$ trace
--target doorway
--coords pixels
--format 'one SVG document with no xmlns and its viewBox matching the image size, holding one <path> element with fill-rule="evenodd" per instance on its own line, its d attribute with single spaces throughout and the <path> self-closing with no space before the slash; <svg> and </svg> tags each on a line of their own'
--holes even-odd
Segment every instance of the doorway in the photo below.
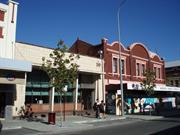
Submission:
<svg viewBox="0 0 180 135">
<path fill-rule="evenodd" d="M 6 96 L 5 92 L 0 92 L 0 118 L 3 118 L 4 117 L 6 102 L 5 104 L 6 100 Z"/>
<path fill-rule="evenodd" d="M 92 108 L 92 90 L 86 89 L 87 90 L 82 90 L 81 93 L 81 98 L 83 101 L 84 105 L 84 109 L 87 110 L 91 110 Z"/>
</svg>

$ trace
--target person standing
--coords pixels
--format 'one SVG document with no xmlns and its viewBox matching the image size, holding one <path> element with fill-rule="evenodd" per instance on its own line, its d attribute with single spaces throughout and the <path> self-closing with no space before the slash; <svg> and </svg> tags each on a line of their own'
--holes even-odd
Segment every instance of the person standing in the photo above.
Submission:
<svg viewBox="0 0 180 135">
<path fill-rule="evenodd" d="M 96 113 L 96 118 L 100 118 L 100 109 L 99 105 L 100 107 L 99 100 L 100 99 L 96 99 L 96 101 L 93 106 L 93 108 Z"/>
<path fill-rule="evenodd" d="M 105 104 L 103 100 L 101 100 L 101 102 L 99 106 L 100 110 L 100 118 L 105 118 Z"/>
</svg>

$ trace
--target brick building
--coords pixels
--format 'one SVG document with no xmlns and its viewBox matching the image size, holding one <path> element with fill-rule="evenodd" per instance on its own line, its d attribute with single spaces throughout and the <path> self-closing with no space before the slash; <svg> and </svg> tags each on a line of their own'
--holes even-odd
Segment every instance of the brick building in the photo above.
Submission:
<svg viewBox="0 0 180 135">
<path fill-rule="evenodd" d="M 126 102 L 131 106 L 131 103 L 134 99 L 137 107 L 139 103 L 140 104 L 153 104 L 158 102 L 158 98 L 168 98 L 172 96 L 169 94 L 169 90 L 165 83 L 165 67 L 164 60 L 159 56 L 155 53 L 149 51 L 145 45 L 141 43 L 132 43 L 129 47 L 125 48 L 122 44 L 119 45 L 119 42 L 114 42 L 109 44 L 107 39 L 102 39 L 101 43 L 97 45 L 92 45 L 81 40 L 77 39 L 70 49 L 71 52 L 97 57 L 101 57 L 98 52 L 101 50 L 103 51 L 103 56 L 104 66 L 103 70 L 104 74 L 104 85 L 106 97 L 107 111 L 111 113 L 115 113 L 116 99 L 117 90 L 121 89 L 120 88 L 120 72 L 119 46 L 121 50 L 122 72 L 123 77 L 124 97 Z M 155 93 L 149 98 L 146 93 L 142 89 L 140 84 L 144 78 L 143 73 L 147 69 L 153 69 L 156 75 L 156 79 L 155 84 L 156 82 Z M 139 112 L 139 109 L 135 110 Z"/>
</svg>

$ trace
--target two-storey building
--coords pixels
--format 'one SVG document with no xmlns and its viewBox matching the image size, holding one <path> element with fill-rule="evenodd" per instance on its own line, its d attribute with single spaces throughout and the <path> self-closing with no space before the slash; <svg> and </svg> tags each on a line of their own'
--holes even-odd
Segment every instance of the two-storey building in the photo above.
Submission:
<svg viewBox="0 0 180 135">
<path fill-rule="evenodd" d="M 17 114 L 18 110 L 19 107 L 23 105 L 25 101 L 25 97 L 22 97 L 21 94 L 26 92 L 25 91 L 26 77 L 26 72 L 30 72 L 31 70 L 31 62 L 25 61 L 26 60 L 20 61 L 15 59 L 15 54 L 14 56 L 15 50 L 15 45 L 16 29 L 17 15 L 17 11 L 18 3 L 13 1 L 9 0 L 7 4 L 0 3 L 0 117 L 3 117 L 12 118 L 11 116 Z"/>
<path fill-rule="evenodd" d="M 75 53 L 92 56 L 96 57 L 100 57 L 99 52 L 102 51 L 103 53 L 104 69 L 103 67 L 104 79 L 104 91 L 106 99 L 107 112 L 111 113 L 115 113 L 117 101 L 116 102 L 117 96 L 117 91 L 120 90 L 120 57 L 121 55 L 122 69 L 122 73 L 124 93 L 124 99 L 131 109 L 128 112 L 132 111 L 132 103 L 137 107 L 133 111 L 137 112 L 141 111 L 141 108 L 145 107 L 150 104 L 154 104 L 158 102 L 158 98 L 164 98 L 168 102 L 174 102 L 174 99 L 170 93 L 169 95 L 169 90 L 165 83 L 165 66 L 164 61 L 160 56 L 153 52 L 149 51 L 145 45 L 141 43 L 132 43 L 129 47 L 125 48 L 122 44 L 118 42 L 114 42 L 109 44 L 107 39 L 102 39 L 101 43 L 97 45 L 92 45 L 81 40 L 77 39 L 70 49 L 70 51 Z M 141 83 L 144 78 L 143 73 L 146 69 L 150 69 L 155 72 L 156 80 L 155 82 L 156 86 L 154 89 L 155 91 L 154 95 L 148 96 L 143 89 L 142 91 Z"/>
</svg>

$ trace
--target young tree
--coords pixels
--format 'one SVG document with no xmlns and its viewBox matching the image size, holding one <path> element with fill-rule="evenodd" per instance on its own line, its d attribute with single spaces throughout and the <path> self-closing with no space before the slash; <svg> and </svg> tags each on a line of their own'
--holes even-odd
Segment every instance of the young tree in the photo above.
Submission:
<svg viewBox="0 0 180 135">
<path fill-rule="evenodd" d="M 64 89 L 67 85 L 72 84 L 74 83 L 77 77 L 78 73 L 78 66 L 75 62 L 75 60 L 79 59 L 79 55 L 75 55 L 71 53 L 66 53 L 68 52 L 68 48 L 67 47 L 62 40 L 60 40 L 57 45 L 57 48 L 52 51 L 49 55 L 49 58 L 47 58 L 43 57 L 42 59 L 43 65 L 42 63 L 42 68 L 48 75 L 50 79 L 50 86 L 55 88 L 55 90 L 60 96 L 60 103 L 61 105 L 62 97 L 63 92 L 64 94 L 64 121 L 65 119 L 65 101 L 66 91 L 64 91 Z"/>
<path fill-rule="evenodd" d="M 147 69 L 143 74 L 145 78 L 142 80 L 141 86 L 144 91 L 145 89 L 146 94 L 149 96 L 153 94 L 154 94 L 154 87 L 156 86 L 155 83 L 156 75 L 155 77 L 155 72 L 153 70 L 149 69 Z"/>
<path fill-rule="evenodd" d="M 60 40 L 57 45 L 57 48 L 49 54 L 49 59 L 47 59 L 44 57 L 42 58 L 43 64 L 42 63 L 42 68 L 48 75 L 50 79 L 50 83 L 52 87 L 55 87 L 55 90 L 59 93 L 65 92 L 63 90 L 63 88 L 68 84 L 73 84 L 77 77 L 78 67 L 78 66 L 75 62 L 76 59 L 79 59 L 79 55 L 75 55 L 71 53 L 72 54 L 66 53 L 68 52 L 68 48 L 67 47 L 62 40 Z"/>
</svg>

